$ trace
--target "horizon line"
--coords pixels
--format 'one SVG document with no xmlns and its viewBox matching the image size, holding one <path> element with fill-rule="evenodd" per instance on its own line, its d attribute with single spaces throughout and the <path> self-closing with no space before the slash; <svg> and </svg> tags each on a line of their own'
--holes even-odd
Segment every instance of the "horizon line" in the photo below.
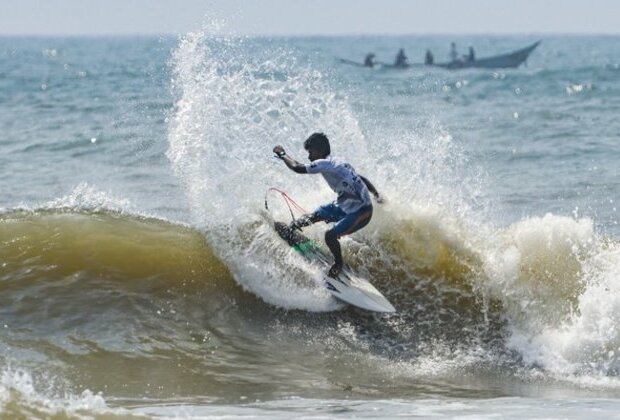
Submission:
<svg viewBox="0 0 620 420">
<path fill-rule="evenodd" d="M 421 32 L 399 33 L 325 33 L 289 34 L 241 34 L 229 33 L 213 34 L 216 36 L 262 38 L 294 38 L 317 37 L 390 37 L 413 36 L 620 36 L 620 32 L 533 32 L 435 32 L 427 33 Z M 0 37 L 176 37 L 191 33 L 198 32 L 197 31 L 177 32 L 127 32 L 115 33 L 111 32 L 89 33 L 84 32 L 68 33 L 4 33 L 0 32 Z"/>
</svg>

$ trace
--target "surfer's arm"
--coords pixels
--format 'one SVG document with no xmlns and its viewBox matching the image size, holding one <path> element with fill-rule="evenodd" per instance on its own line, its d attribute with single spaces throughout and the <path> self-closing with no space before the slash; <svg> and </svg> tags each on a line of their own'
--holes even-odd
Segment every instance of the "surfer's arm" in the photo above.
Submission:
<svg viewBox="0 0 620 420">
<path fill-rule="evenodd" d="M 278 145 L 274 147 L 273 151 L 277 157 L 284 161 L 287 167 L 297 173 L 304 174 L 308 172 L 305 166 L 287 155 L 283 147 Z"/>
<path fill-rule="evenodd" d="M 359 176 L 365 184 L 370 192 L 372 193 L 377 201 L 377 202 L 382 203 L 383 199 L 372 183 L 366 178 L 360 175 Z"/>
</svg>

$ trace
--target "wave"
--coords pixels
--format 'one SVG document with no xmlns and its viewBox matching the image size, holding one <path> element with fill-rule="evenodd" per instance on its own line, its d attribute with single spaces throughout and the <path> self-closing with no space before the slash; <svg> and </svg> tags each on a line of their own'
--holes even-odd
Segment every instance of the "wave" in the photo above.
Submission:
<svg viewBox="0 0 620 420">
<path fill-rule="evenodd" d="M 88 271 L 89 275 L 109 275 L 113 272 L 120 282 L 157 277 L 167 278 L 169 282 L 196 281 L 209 278 L 205 285 L 219 286 L 222 282 L 231 281 L 225 266 L 213 254 L 202 234 L 191 228 L 157 219 L 110 212 L 82 212 L 59 210 L 43 210 L 39 211 L 20 211 L 3 213 L 0 220 L 0 237 L 3 245 L 2 256 L 4 273 L 1 278 L 5 286 L 29 279 L 42 279 L 66 276 Z"/>
<path fill-rule="evenodd" d="M 508 351 L 516 351 L 526 363 L 554 371 L 562 363 L 568 372 L 580 372 L 593 362 L 597 371 L 614 372 L 617 336 L 594 333 L 615 317 L 615 298 L 595 293 L 619 262 L 613 257 L 607 268 L 600 261 L 612 254 L 602 244 L 615 248 L 594 231 L 592 220 L 550 215 L 528 218 L 501 229 L 488 222 L 489 205 L 483 204 L 485 175 L 470 166 L 449 133 L 438 122 L 412 131 L 398 128 L 371 130 L 372 138 L 364 134 L 345 96 L 335 94 L 328 76 L 296 61 L 286 49 L 250 53 L 252 41 L 210 35 L 202 32 L 189 34 L 182 39 L 172 57 L 176 103 L 170 120 L 168 157 L 186 190 L 196 225 L 205 227 L 213 250 L 243 287 L 276 306 L 317 311 L 334 309 L 328 296 L 317 293 L 316 272 L 282 248 L 257 208 L 267 187 L 287 185 L 286 189 L 302 203 L 317 205 L 331 198 L 311 180 L 297 178 L 276 162 L 266 162 L 272 146 L 279 143 L 292 151 L 300 150 L 302 141 L 311 131 L 325 131 L 333 141 L 335 154 L 346 156 L 360 172 L 369 177 L 391 202 L 377 211 L 370 226 L 342 243 L 346 261 L 373 281 L 400 311 L 393 327 L 403 349 L 437 340 L 470 345 L 498 343 Z M 611 306 L 605 314 L 590 315 L 587 327 L 583 316 L 593 313 L 586 298 L 593 294 Z M 588 333 L 561 348 L 554 347 L 552 336 L 586 329 Z M 593 334 L 599 341 L 597 346 L 584 338 Z M 394 116 L 395 127 L 409 127 Z M 592 345 L 604 357 L 592 357 Z M 533 78 L 529 73 L 513 77 Z"/>
<path fill-rule="evenodd" d="M 271 226 L 271 219 L 259 211 L 252 222 L 237 226 L 238 234 L 230 236 L 236 243 L 229 245 L 233 249 L 242 249 L 249 268 L 240 270 L 216 256 L 208 239 L 209 234 L 186 225 L 173 223 L 160 219 L 102 210 L 75 210 L 60 208 L 33 211 L 17 210 L 5 212 L 0 217 L 0 241 L 3 245 L 0 286 L 6 294 L 18 294 L 49 289 L 72 296 L 76 303 L 89 301 L 94 287 L 133 292 L 136 285 L 149 285 L 144 291 L 146 299 L 168 297 L 171 288 L 181 288 L 184 294 L 200 292 L 203 296 L 227 294 L 239 295 L 245 289 L 267 302 L 289 309 L 331 310 L 341 308 L 321 286 L 322 268 L 310 265 L 282 242 Z M 414 282 L 435 281 L 434 288 L 447 279 L 450 289 L 457 283 L 464 294 L 470 294 L 469 277 L 473 271 L 470 253 L 448 226 L 442 226 L 440 216 L 429 212 L 416 219 L 398 220 L 380 212 L 369 234 L 343 240 L 343 249 L 346 259 L 353 269 L 367 276 L 397 302 L 403 314 L 408 313 L 410 296 L 403 292 Z M 321 244 L 322 228 L 309 229 L 308 234 Z M 276 288 L 264 284 L 265 275 L 272 278 L 282 287 Z M 391 220 L 391 228 L 385 228 L 387 219 Z M 440 306 L 451 307 L 450 302 L 442 302 Z"/>
<path fill-rule="evenodd" d="M 481 240 L 477 232 L 471 232 L 456 219 L 448 220 L 442 210 L 430 207 L 414 207 L 407 215 L 387 205 L 379 209 L 366 232 L 343 241 L 344 256 L 353 269 L 369 278 L 395 305 L 399 312 L 390 319 L 390 328 L 366 325 L 382 348 L 398 349 L 399 359 L 439 341 L 453 348 L 470 348 L 477 343 L 492 352 L 516 350 L 526 364 L 540 366 L 561 377 L 616 377 L 620 336 L 615 327 L 620 312 L 617 275 L 620 265 L 620 246 L 597 236 L 590 220 L 549 215 L 520 221 Z M 13 210 L 0 216 L 0 242 L 2 246 L 0 276 L 6 327 L 31 334 L 38 331 L 56 345 L 70 349 L 77 345 L 64 342 L 73 330 L 82 329 L 100 346 L 120 331 L 133 337 L 136 333 L 130 325 L 116 330 L 102 324 L 128 318 L 143 319 L 158 323 L 168 318 L 173 324 L 160 324 L 164 331 L 173 331 L 179 319 L 193 319 L 196 313 L 210 313 L 209 318 L 226 308 L 235 312 L 258 311 L 277 318 L 277 307 L 322 310 L 342 308 L 315 282 L 316 268 L 309 267 L 275 235 L 268 219 L 258 212 L 254 222 L 237 227 L 243 234 L 235 239 L 253 269 L 237 270 L 215 255 L 205 233 L 189 226 L 158 219 L 109 211 L 82 211 L 62 209 L 48 209 L 35 211 Z M 363 314 L 352 309 L 338 316 L 355 319 L 365 325 Z M 265 272 L 280 282 L 282 290 L 264 285 Z M 11 344 L 19 347 L 32 345 L 24 336 Z M 154 335 L 147 342 L 166 341 L 165 335 Z M 322 228 L 308 232 L 320 242 Z M 217 331 L 223 327 L 209 321 L 207 329 Z M 135 337 L 122 345 L 131 347 Z M 268 262 L 261 255 L 270 255 Z"/>
</svg>

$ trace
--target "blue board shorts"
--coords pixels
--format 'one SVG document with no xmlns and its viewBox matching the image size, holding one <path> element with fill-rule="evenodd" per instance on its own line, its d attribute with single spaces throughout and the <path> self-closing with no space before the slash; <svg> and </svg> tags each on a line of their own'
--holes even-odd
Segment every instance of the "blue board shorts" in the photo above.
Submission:
<svg viewBox="0 0 620 420">
<path fill-rule="evenodd" d="M 373 206 L 371 205 L 363 207 L 353 213 L 347 214 L 335 203 L 331 203 L 319 207 L 314 213 L 323 221 L 337 223 L 331 230 L 335 232 L 338 238 L 342 236 L 350 234 L 366 226 L 371 221 L 373 210 Z"/>
</svg>

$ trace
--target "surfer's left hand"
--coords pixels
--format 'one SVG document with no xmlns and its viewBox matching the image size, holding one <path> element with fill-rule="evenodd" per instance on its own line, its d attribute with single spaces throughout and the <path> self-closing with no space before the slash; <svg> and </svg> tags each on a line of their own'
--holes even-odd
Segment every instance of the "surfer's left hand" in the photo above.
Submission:
<svg viewBox="0 0 620 420">
<path fill-rule="evenodd" d="M 277 157 L 282 158 L 286 153 L 284 149 L 281 145 L 277 145 L 273 148 L 273 152 Z"/>
<path fill-rule="evenodd" d="M 378 193 L 375 196 L 375 198 L 376 202 L 380 204 L 384 204 L 386 202 L 385 198 Z"/>
</svg>

